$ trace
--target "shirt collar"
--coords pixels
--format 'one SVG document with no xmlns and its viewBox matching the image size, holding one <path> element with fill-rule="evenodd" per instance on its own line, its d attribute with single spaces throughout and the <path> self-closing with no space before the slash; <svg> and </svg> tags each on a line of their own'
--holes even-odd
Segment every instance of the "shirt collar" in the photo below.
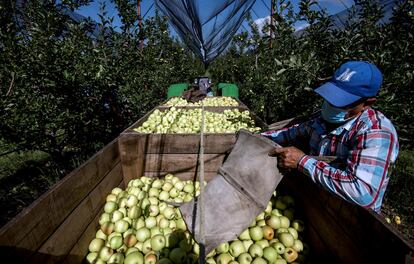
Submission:
<svg viewBox="0 0 414 264">
<path fill-rule="evenodd" d="M 355 122 L 358 118 L 359 117 L 356 117 L 348 121 L 342 125 L 338 127 L 329 133 L 330 134 L 336 135 L 340 135 L 344 130 L 349 131 Z M 312 123 L 311 127 L 317 131 L 321 132 L 321 134 L 326 135 L 327 133 L 325 124 L 321 117 L 320 116 L 315 120 L 317 121 Z"/>
</svg>

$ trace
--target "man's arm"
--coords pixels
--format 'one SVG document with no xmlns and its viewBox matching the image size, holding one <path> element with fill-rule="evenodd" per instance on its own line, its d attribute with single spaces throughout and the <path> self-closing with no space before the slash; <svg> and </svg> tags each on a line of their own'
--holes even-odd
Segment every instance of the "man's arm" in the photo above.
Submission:
<svg viewBox="0 0 414 264">
<path fill-rule="evenodd" d="M 273 130 L 261 133 L 261 135 L 262 135 L 272 140 L 278 144 L 282 146 L 286 146 L 294 144 L 298 139 L 308 138 L 309 136 L 310 123 L 314 121 L 313 120 L 297 124 L 287 128 L 283 128 L 279 130 Z"/>
<path fill-rule="evenodd" d="M 372 207 L 376 212 L 380 210 L 381 203 L 374 205 L 378 199 L 382 199 L 388 179 L 388 170 L 390 163 L 395 161 L 396 156 L 398 152 L 398 145 L 397 140 L 391 132 L 383 130 L 373 130 L 357 135 L 355 148 L 349 152 L 346 170 L 341 170 L 333 167 L 323 161 L 319 161 L 306 155 L 302 156 L 298 163 L 298 170 L 311 177 L 314 182 L 319 184 L 327 189 L 343 198 L 366 208 Z"/>
</svg>

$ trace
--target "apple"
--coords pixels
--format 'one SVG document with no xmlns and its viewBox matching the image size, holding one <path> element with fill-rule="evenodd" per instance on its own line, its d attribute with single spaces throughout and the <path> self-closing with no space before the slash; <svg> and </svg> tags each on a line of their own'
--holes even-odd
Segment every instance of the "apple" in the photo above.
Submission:
<svg viewBox="0 0 414 264">
<path fill-rule="evenodd" d="M 139 249 L 135 247 L 132 247 L 128 248 L 128 249 L 125 254 L 125 256 L 126 256 L 134 252 L 139 252 Z"/>
<path fill-rule="evenodd" d="M 187 228 L 185 222 L 182 218 L 178 219 L 176 221 L 177 228 L 181 230 L 187 230 Z"/>
<path fill-rule="evenodd" d="M 296 252 L 300 252 L 303 251 L 304 247 L 302 242 L 300 240 L 296 239 L 294 242 L 294 245 L 292 247 Z"/>
<path fill-rule="evenodd" d="M 159 189 L 162 188 L 163 185 L 163 181 L 159 179 L 155 179 L 152 184 L 152 187 L 155 188 Z"/>
<path fill-rule="evenodd" d="M 140 188 L 135 187 L 131 187 L 129 191 L 128 189 L 128 193 L 137 197 L 141 191 Z"/>
<path fill-rule="evenodd" d="M 270 226 L 271 228 L 276 229 L 280 228 L 281 222 L 280 224 L 280 220 L 278 216 L 272 214 L 272 215 L 267 216 L 265 220 L 266 225 Z"/>
<path fill-rule="evenodd" d="M 131 194 L 130 193 L 127 197 L 126 205 L 127 207 L 131 207 L 137 205 L 138 203 L 138 199 L 135 195 Z"/>
<path fill-rule="evenodd" d="M 143 244 L 143 246 L 142 253 L 145 254 L 146 254 L 152 251 L 151 243 L 151 239 L 146 240 Z"/>
<path fill-rule="evenodd" d="M 134 221 L 133 222 L 132 227 L 133 225 L 133 228 L 137 230 L 143 227 L 145 227 L 145 222 L 143 218 L 139 218 Z"/>
<path fill-rule="evenodd" d="M 110 248 L 106 246 L 105 246 L 103 247 L 102 247 L 99 253 L 99 258 L 103 260 L 104 261 L 108 261 L 114 252 L 113 249 Z"/>
<path fill-rule="evenodd" d="M 140 191 L 137 197 L 141 202 L 143 199 L 147 197 L 147 192 L 143 190 L 141 190 L 141 193 Z"/>
<path fill-rule="evenodd" d="M 150 241 L 151 244 L 151 248 L 155 251 L 159 251 L 165 247 L 166 241 L 164 236 L 160 234 L 156 234 L 158 235 L 153 236 Z"/>
<path fill-rule="evenodd" d="M 244 246 L 244 247 L 246 250 L 247 251 L 254 242 L 251 240 L 244 240 L 242 241 Z"/>
<path fill-rule="evenodd" d="M 289 196 L 290 195 L 286 195 L 282 197 L 282 201 L 288 206 L 286 207 L 293 207 L 295 205 L 295 201 L 294 201 L 293 197 Z"/>
<path fill-rule="evenodd" d="M 124 263 L 124 254 L 120 253 L 116 253 L 112 255 L 108 261 L 108 264 L 120 264 Z"/>
<path fill-rule="evenodd" d="M 195 192 L 194 191 L 195 189 L 193 184 L 191 183 L 187 183 L 186 185 L 185 183 L 184 189 L 183 187 L 184 192 L 191 194 Z"/>
<path fill-rule="evenodd" d="M 175 189 L 177 188 L 173 188 L 169 191 L 169 195 L 171 198 L 175 198 L 178 197 L 179 193 L 179 190 Z"/>
<path fill-rule="evenodd" d="M 271 215 L 280 216 L 282 216 L 283 215 L 281 211 L 282 210 L 277 209 L 273 209 L 271 212 Z"/>
<path fill-rule="evenodd" d="M 170 197 L 170 196 L 169 192 L 165 191 L 161 191 L 159 195 L 159 200 L 163 201 L 167 201 Z"/>
<path fill-rule="evenodd" d="M 166 247 L 173 248 L 177 246 L 180 240 L 176 233 L 175 232 L 171 232 L 173 233 L 167 234 L 165 235 L 166 245 Z"/>
<path fill-rule="evenodd" d="M 106 235 L 108 235 L 112 233 L 114 229 L 114 223 L 110 222 L 106 222 L 102 224 L 101 227 L 102 232 Z"/>
<path fill-rule="evenodd" d="M 263 250 L 264 248 L 269 246 L 269 244 L 268 240 L 265 239 L 257 241 L 254 243 L 262 247 Z"/>
<path fill-rule="evenodd" d="M 96 236 L 94 237 L 99 238 L 101 238 L 99 239 L 105 240 L 107 239 L 107 235 L 100 229 L 96 232 Z"/>
<path fill-rule="evenodd" d="M 169 257 L 172 262 L 176 264 L 180 264 L 184 263 L 186 258 L 186 254 L 184 250 L 180 248 L 175 248 L 171 250 Z"/>
<path fill-rule="evenodd" d="M 276 199 L 276 201 L 275 205 L 276 209 L 283 210 L 284 210 L 288 207 L 287 206 L 283 201 L 281 198 L 277 198 L 279 199 Z"/>
<path fill-rule="evenodd" d="M 113 202 L 116 202 L 117 199 L 117 195 L 110 193 L 112 194 L 109 194 L 106 198 L 106 202 L 111 202 L 109 201 Z"/>
<path fill-rule="evenodd" d="M 144 258 L 141 252 L 136 251 L 127 255 L 124 260 L 124 264 L 144 264 Z"/>
<path fill-rule="evenodd" d="M 289 208 L 289 209 L 284 210 L 283 215 L 287 217 L 288 219 L 292 221 L 294 217 L 295 210 L 293 208 Z"/>
<path fill-rule="evenodd" d="M 222 253 L 227 253 L 229 250 L 229 244 L 228 242 L 224 242 L 220 244 L 216 249 L 217 252 L 221 254 Z"/>
<path fill-rule="evenodd" d="M 275 262 L 275 261 L 277 258 L 278 254 L 276 250 L 272 247 L 267 247 L 263 249 L 263 257 L 271 263 Z"/>
<path fill-rule="evenodd" d="M 298 239 L 298 234 L 297 230 L 292 227 L 289 227 L 288 230 L 288 232 L 292 235 L 295 240 Z"/>
<path fill-rule="evenodd" d="M 133 247 L 138 241 L 135 235 L 133 234 L 127 234 L 129 235 L 125 236 L 124 240 L 124 244 L 128 247 Z"/>
<path fill-rule="evenodd" d="M 249 248 L 249 250 L 248 250 L 250 255 L 254 258 L 263 256 L 263 250 L 261 246 L 256 244 L 252 244 Z"/>
<path fill-rule="evenodd" d="M 178 190 L 179 191 L 183 190 L 184 186 L 184 183 L 180 181 L 174 184 L 174 188 Z"/>
<path fill-rule="evenodd" d="M 96 252 L 93 252 L 89 253 L 86 257 L 86 263 L 96 263 L 96 262 L 98 259 L 98 253 Z"/>
<path fill-rule="evenodd" d="M 148 198 L 143 198 L 141 201 L 140 205 L 141 209 L 146 210 L 151 204 Z"/>
<path fill-rule="evenodd" d="M 160 190 L 156 188 L 150 188 L 148 192 L 149 197 L 158 197 L 160 192 Z"/>
<path fill-rule="evenodd" d="M 149 211 L 149 215 L 154 217 L 158 215 L 159 213 L 159 209 L 157 205 L 150 205 L 149 208 L 148 213 Z"/>
<path fill-rule="evenodd" d="M 258 258 L 255 258 L 251 264 L 267 264 L 267 261 L 264 259 L 260 257 L 256 257 Z"/>
<path fill-rule="evenodd" d="M 139 240 L 135 245 L 134 247 L 137 248 L 141 253 L 143 250 L 143 242 L 139 242 Z"/>
<path fill-rule="evenodd" d="M 155 217 L 154 216 L 150 216 L 146 218 L 145 221 L 145 225 L 147 228 L 151 228 L 156 226 L 157 225 L 157 221 Z"/>
<path fill-rule="evenodd" d="M 117 232 L 122 233 L 126 231 L 129 227 L 129 223 L 123 219 L 119 220 L 115 222 L 114 231 Z"/>
<path fill-rule="evenodd" d="M 272 210 L 272 204 L 269 200 L 269 202 L 265 210 L 263 211 L 267 214 L 270 214 Z"/>
<path fill-rule="evenodd" d="M 108 240 L 106 241 L 110 241 L 113 237 L 117 236 L 122 238 L 122 234 L 118 232 L 114 232 L 112 233 L 108 236 Z"/>
<path fill-rule="evenodd" d="M 239 236 L 239 239 L 242 240 L 250 240 L 251 238 L 249 233 L 249 229 L 244 230 Z"/>
<path fill-rule="evenodd" d="M 265 212 L 260 213 L 256 218 L 256 221 L 263 220 L 265 217 Z"/>
<path fill-rule="evenodd" d="M 124 214 L 120 211 L 118 210 L 116 210 L 112 213 L 111 222 L 115 222 L 114 223 L 123 218 L 124 218 Z"/>
<path fill-rule="evenodd" d="M 262 226 L 263 237 L 268 240 L 269 240 L 273 239 L 274 235 L 274 231 L 272 227 L 265 225 L 266 226 Z"/>
<path fill-rule="evenodd" d="M 113 188 L 115 189 L 112 189 L 111 193 L 117 195 L 123 191 L 121 188 L 117 187 Z"/>
<path fill-rule="evenodd" d="M 285 216 L 280 216 L 280 223 L 281 223 L 280 227 L 284 228 L 288 228 L 290 225 L 290 220 Z"/>
<path fill-rule="evenodd" d="M 256 225 L 260 227 L 262 227 L 266 225 L 266 223 L 264 219 L 260 219 L 262 220 L 258 220 Z"/>
<path fill-rule="evenodd" d="M 294 244 L 294 240 L 293 236 L 289 233 L 280 233 L 278 238 L 282 244 L 286 247 L 292 247 Z"/>
<path fill-rule="evenodd" d="M 107 213 L 104 213 L 100 216 L 99 220 L 99 224 L 102 225 L 106 222 L 110 222 L 111 220 L 111 214 Z"/>
<path fill-rule="evenodd" d="M 190 240 L 188 239 L 182 239 L 179 243 L 179 247 L 183 249 L 186 253 L 190 252 L 192 249 L 192 245 Z"/>
<path fill-rule="evenodd" d="M 157 197 L 149 197 L 148 199 L 151 205 L 158 205 L 159 203 L 159 198 Z"/>
<path fill-rule="evenodd" d="M 298 258 L 298 253 L 293 249 L 289 247 L 287 247 L 283 255 L 284 258 L 288 263 L 292 263 L 294 261 Z"/>
<path fill-rule="evenodd" d="M 144 258 L 144 263 L 147 264 L 156 264 L 157 262 L 157 257 L 156 255 L 152 253 L 149 253 L 145 255 Z"/>
<path fill-rule="evenodd" d="M 296 229 L 296 230 L 300 232 L 304 231 L 304 222 L 301 220 L 297 220 L 297 219 L 292 222 L 292 227 Z"/>
<path fill-rule="evenodd" d="M 251 263 L 253 259 L 250 255 L 250 254 L 245 252 L 245 253 L 240 254 L 237 259 L 238 263 L 241 264 L 249 264 Z"/>
<path fill-rule="evenodd" d="M 98 238 L 96 238 L 92 240 L 89 245 L 89 251 L 92 252 L 98 252 L 103 248 L 105 244 L 105 240 Z"/>
<path fill-rule="evenodd" d="M 162 229 L 168 228 L 170 223 L 170 221 L 169 220 L 165 218 L 161 218 L 158 223 L 159 227 Z"/>
<path fill-rule="evenodd" d="M 118 209 L 118 207 L 117 203 L 110 201 L 105 203 L 104 208 L 105 213 L 111 214 L 113 212 L 117 209 Z"/>
<path fill-rule="evenodd" d="M 166 219 L 170 220 L 174 218 L 175 217 L 175 213 L 173 208 L 169 207 L 166 207 L 163 212 L 162 212 Z"/>
<path fill-rule="evenodd" d="M 262 238 L 263 240 L 263 235 L 262 228 L 258 226 L 253 227 L 249 228 L 249 234 L 252 239 L 252 240 L 257 241 L 261 240 Z"/>
<path fill-rule="evenodd" d="M 173 188 L 173 184 L 169 182 L 165 182 L 162 187 L 162 190 L 166 192 L 168 192 Z"/>
<path fill-rule="evenodd" d="M 123 244 L 123 240 L 122 236 L 115 236 L 111 238 L 109 242 L 110 243 L 110 247 L 115 250 L 120 248 Z"/>
<path fill-rule="evenodd" d="M 141 227 L 143 228 L 138 229 L 136 233 L 136 237 L 139 242 L 144 242 L 148 239 L 150 238 L 151 234 L 149 229 L 145 227 Z"/>
<path fill-rule="evenodd" d="M 232 256 L 236 258 L 241 254 L 247 251 L 246 250 L 244 247 L 243 243 L 239 240 L 236 240 L 232 242 L 229 247 L 229 251 Z"/>
<path fill-rule="evenodd" d="M 134 206 L 130 208 L 129 208 L 127 212 L 127 216 L 131 219 L 138 219 L 141 215 L 141 208 L 138 207 L 138 206 Z"/>
<path fill-rule="evenodd" d="M 282 255 L 285 251 L 285 246 L 280 242 L 276 242 L 278 243 L 272 244 L 272 247 L 276 250 L 278 254 Z"/>
<path fill-rule="evenodd" d="M 287 264 L 286 260 L 284 259 L 278 259 L 273 263 L 276 264 Z"/>
<path fill-rule="evenodd" d="M 206 264 L 217 264 L 215 260 L 213 259 L 215 258 L 207 258 L 205 261 Z"/>
<path fill-rule="evenodd" d="M 233 260 L 232 257 L 229 253 L 223 253 L 219 255 L 216 260 L 217 264 L 228 264 Z"/>
</svg>

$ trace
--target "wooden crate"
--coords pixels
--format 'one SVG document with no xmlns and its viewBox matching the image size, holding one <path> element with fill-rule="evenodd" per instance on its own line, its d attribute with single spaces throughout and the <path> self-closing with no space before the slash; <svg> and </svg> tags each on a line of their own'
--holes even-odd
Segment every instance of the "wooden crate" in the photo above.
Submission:
<svg viewBox="0 0 414 264">
<path fill-rule="evenodd" d="M 198 159 L 199 135 L 146 134 L 130 133 L 126 130 L 120 137 L 109 144 L 83 165 L 68 175 L 16 217 L 0 229 L 1 256 L 10 263 L 80 263 L 88 252 L 88 244 L 94 237 L 99 225 L 98 221 L 107 194 L 116 186 L 124 187 L 129 180 L 145 175 L 150 176 L 161 176 L 170 171 L 183 179 L 194 179 L 198 171 Z M 312 262 L 328 263 L 411 263 L 410 254 L 414 254 L 414 246 L 380 216 L 370 211 L 348 203 L 320 189 L 303 175 L 291 175 L 284 178 L 279 188 L 293 194 L 296 200 L 298 212 L 305 221 L 306 225 L 304 240 L 310 244 L 312 255 Z M 206 136 L 205 167 L 207 180 L 212 179 L 225 156 L 231 149 L 236 139 L 234 134 L 211 134 Z"/>
</svg>

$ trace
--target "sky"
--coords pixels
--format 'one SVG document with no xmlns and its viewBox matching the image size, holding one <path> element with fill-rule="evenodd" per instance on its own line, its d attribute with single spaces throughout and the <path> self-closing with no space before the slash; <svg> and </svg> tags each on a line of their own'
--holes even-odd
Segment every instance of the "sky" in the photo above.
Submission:
<svg viewBox="0 0 414 264">
<path fill-rule="evenodd" d="M 91 4 L 82 7 L 76 11 L 78 13 L 86 17 L 89 17 L 96 21 L 100 20 L 98 16 L 101 4 L 104 3 L 106 6 L 107 16 L 113 18 L 113 25 L 118 28 L 122 25 L 115 6 L 108 0 L 94 0 Z M 270 13 L 270 4 L 271 0 L 256 0 L 251 11 L 253 19 L 258 23 L 261 23 L 266 20 Z M 337 13 L 352 5 L 353 0 L 319 0 L 318 3 L 321 7 L 327 9 L 328 13 L 333 14 Z M 141 7 L 142 15 L 146 14 L 146 18 L 154 15 L 154 0 L 142 0 Z M 199 10 L 208 10 L 213 9 L 214 5 L 219 0 L 199 0 Z M 299 0 L 291 0 L 292 4 L 297 8 Z M 248 29 L 248 23 L 244 21 L 240 30 L 243 30 L 243 26 Z M 302 28 L 307 25 L 299 23 L 297 26 L 298 29 Z"/>
</svg>

